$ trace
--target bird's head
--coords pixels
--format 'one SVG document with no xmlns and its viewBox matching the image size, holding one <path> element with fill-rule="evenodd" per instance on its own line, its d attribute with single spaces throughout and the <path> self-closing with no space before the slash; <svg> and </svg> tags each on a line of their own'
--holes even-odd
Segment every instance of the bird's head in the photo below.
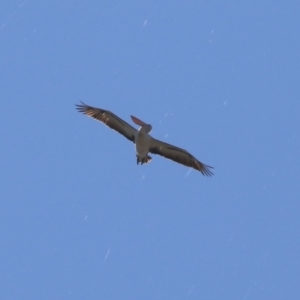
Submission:
<svg viewBox="0 0 300 300">
<path fill-rule="evenodd" d="M 142 127 L 145 131 L 147 133 L 151 132 L 152 128 L 153 127 L 149 124 L 148 124 L 133 116 L 131 116 L 132 121 L 136 124 Z"/>
</svg>

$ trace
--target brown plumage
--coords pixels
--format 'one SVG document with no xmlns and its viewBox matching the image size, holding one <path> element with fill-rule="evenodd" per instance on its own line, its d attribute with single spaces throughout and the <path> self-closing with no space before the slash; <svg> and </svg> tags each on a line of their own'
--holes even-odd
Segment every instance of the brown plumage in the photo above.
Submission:
<svg viewBox="0 0 300 300">
<path fill-rule="evenodd" d="M 131 116 L 133 122 L 142 127 L 138 130 L 111 112 L 103 109 L 93 107 L 81 102 L 81 104 L 75 106 L 78 111 L 103 123 L 112 129 L 118 132 L 124 136 L 129 140 L 136 144 L 137 162 L 142 164 L 150 162 L 152 157 L 148 156 L 148 152 L 155 154 L 157 154 L 174 161 L 201 172 L 205 176 L 212 176 L 213 174 L 211 170 L 213 167 L 204 164 L 198 160 L 186 150 L 158 140 L 151 137 L 149 133 L 153 127 L 149 124 L 147 124 L 135 117 Z"/>
</svg>

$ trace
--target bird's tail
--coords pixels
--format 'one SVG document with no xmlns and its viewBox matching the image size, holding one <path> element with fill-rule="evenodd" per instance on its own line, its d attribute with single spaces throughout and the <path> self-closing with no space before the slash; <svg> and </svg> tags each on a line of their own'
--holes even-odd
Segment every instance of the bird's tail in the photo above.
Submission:
<svg viewBox="0 0 300 300">
<path fill-rule="evenodd" d="M 153 159 L 151 157 L 147 155 L 145 158 L 142 159 L 141 160 L 137 154 L 137 164 L 141 163 L 142 166 L 144 163 L 148 163 Z"/>
</svg>

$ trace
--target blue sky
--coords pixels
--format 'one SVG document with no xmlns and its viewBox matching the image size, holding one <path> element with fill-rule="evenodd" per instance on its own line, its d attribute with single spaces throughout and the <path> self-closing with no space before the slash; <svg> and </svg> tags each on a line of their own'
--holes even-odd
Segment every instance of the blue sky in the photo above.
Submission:
<svg viewBox="0 0 300 300">
<path fill-rule="evenodd" d="M 299 152 L 300 104 L 299 70 L 300 66 L 299 1 L 38 1 L 1 1 L 0 8 L 1 151 L 0 228 L 0 299 L 251 299 L 298 299 L 300 290 Z M 215 176 L 207 178 L 200 173 L 155 155 L 149 165 L 137 166 L 133 144 L 100 123 L 77 112 L 74 105 L 80 101 L 112 111 L 129 123 L 131 114 L 151 124 L 152 136 L 188 150 L 201 161 L 214 167 Z"/>
</svg>

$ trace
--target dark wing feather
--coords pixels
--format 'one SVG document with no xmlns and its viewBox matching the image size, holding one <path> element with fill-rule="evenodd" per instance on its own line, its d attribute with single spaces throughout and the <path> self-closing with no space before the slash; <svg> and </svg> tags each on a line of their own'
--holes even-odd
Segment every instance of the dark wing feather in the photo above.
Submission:
<svg viewBox="0 0 300 300">
<path fill-rule="evenodd" d="M 208 176 L 212 176 L 213 174 L 210 169 L 210 168 L 214 168 L 204 164 L 199 161 L 193 156 L 188 152 L 185 150 L 152 138 L 149 152 L 150 151 L 151 153 L 160 155 L 164 157 L 172 160 L 176 162 L 195 169 L 201 172 L 203 175 Z"/>
<path fill-rule="evenodd" d="M 109 111 L 87 105 L 85 103 L 81 102 L 83 104 L 76 105 L 77 110 L 82 113 L 95 119 L 102 122 L 109 127 L 114 130 L 118 132 L 124 136 L 129 140 L 133 142 L 135 142 L 135 134 L 137 130 L 126 122 L 111 112 Z"/>
</svg>

